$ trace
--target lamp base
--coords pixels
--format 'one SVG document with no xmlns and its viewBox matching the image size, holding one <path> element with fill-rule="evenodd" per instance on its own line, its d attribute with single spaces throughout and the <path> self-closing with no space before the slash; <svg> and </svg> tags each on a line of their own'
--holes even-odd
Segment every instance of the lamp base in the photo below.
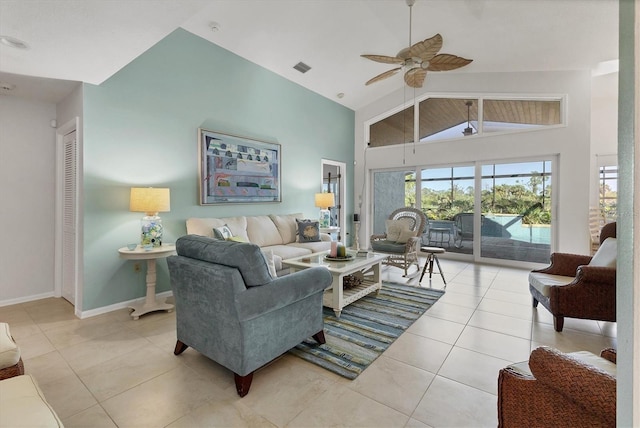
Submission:
<svg viewBox="0 0 640 428">
<path fill-rule="evenodd" d="M 158 247 L 162 245 L 163 229 L 162 222 L 160 217 L 156 215 L 152 216 L 144 216 L 141 220 L 141 246 L 149 246 Z"/>
</svg>

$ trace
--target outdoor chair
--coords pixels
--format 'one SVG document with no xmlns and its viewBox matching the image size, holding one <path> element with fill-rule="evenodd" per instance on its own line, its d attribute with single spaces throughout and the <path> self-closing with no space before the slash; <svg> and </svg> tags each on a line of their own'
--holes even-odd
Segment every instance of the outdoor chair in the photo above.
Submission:
<svg viewBox="0 0 640 428">
<path fill-rule="evenodd" d="M 457 248 L 461 248 L 463 245 L 463 240 L 468 240 L 473 241 L 474 237 L 474 213 L 459 213 L 453 216 L 454 226 L 454 246 Z M 483 221 L 485 216 L 482 216 Z"/>
<path fill-rule="evenodd" d="M 539 302 L 552 313 L 554 320 L 554 327 L 557 332 L 563 331 L 564 317 L 616 322 L 616 260 L 617 256 L 616 223 L 612 222 L 604 226 L 600 233 L 601 244 L 594 256 L 581 255 L 562 253 L 552 253 L 551 258 L 551 265 L 546 268 L 532 271 L 529 275 L 529 287 L 532 297 L 533 307 L 537 307 Z"/>
<path fill-rule="evenodd" d="M 498 428 L 523 427 L 616 427 L 616 350 L 609 348 L 603 350 L 599 356 L 586 351 L 575 352 L 566 354 L 550 347 L 540 347 L 532 351 L 528 362 L 513 364 L 501 370 L 498 377 Z"/>
<path fill-rule="evenodd" d="M 370 237 L 371 245 L 373 251 L 389 255 L 382 264 L 398 267 L 404 270 L 404 276 L 408 276 L 408 268 L 413 264 L 417 265 L 418 272 L 420 269 L 418 254 L 422 238 L 421 236 L 425 229 L 427 219 L 424 213 L 416 208 L 405 207 L 393 211 L 386 222 L 386 232 L 383 234 L 375 234 Z"/>
</svg>

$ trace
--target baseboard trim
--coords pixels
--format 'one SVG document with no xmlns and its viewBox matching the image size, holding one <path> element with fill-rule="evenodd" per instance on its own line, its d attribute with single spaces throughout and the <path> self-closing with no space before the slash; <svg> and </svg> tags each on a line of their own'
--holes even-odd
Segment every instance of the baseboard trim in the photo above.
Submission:
<svg viewBox="0 0 640 428">
<path fill-rule="evenodd" d="M 4 300 L 0 301 L 0 307 L 8 306 L 18 304 L 39 300 L 52 297 L 56 297 L 53 291 L 51 292 L 43 293 L 41 294 L 28 296 L 12 299 Z"/>
<path fill-rule="evenodd" d="M 133 299 L 128 301 L 116 303 L 111 305 L 106 306 L 84 311 L 76 312 L 76 316 L 82 319 L 88 318 L 104 314 L 136 305 L 144 303 L 146 297 L 141 297 L 143 298 Z M 168 291 L 164 292 L 155 294 L 157 298 L 163 298 L 172 297 L 173 295 L 172 291 Z"/>
</svg>

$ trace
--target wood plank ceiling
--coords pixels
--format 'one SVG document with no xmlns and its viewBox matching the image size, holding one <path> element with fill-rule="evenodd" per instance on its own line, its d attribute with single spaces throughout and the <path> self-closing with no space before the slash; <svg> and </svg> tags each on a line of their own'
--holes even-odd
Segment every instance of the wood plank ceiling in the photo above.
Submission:
<svg viewBox="0 0 640 428">
<path fill-rule="evenodd" d="M 560 123 L 560 100 L 483 100 L 484 106 L 483 114 L 485 122 L 496 122 L 501 123 L 549 126 Z M 478 99 L 428 98 L 419 103 L 420 116 L 419 120 L 420 140 L 461 124 L 466 124 L 468 119 L 473 123 L 478 121 Z M 413 142 L 413 113 L 414 107 L 410 106 L 403 111 L 394 114 L 370 126 L 370 147 L 376 147 Z M 472 102 L 468 113 L 466 104 L 467 100 Z"/>
</svg>

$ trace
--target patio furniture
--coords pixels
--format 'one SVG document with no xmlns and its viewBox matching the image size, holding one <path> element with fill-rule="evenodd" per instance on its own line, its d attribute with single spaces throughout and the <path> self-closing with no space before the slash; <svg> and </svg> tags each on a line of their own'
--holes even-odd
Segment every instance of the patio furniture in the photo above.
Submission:
<svg viewBox="0 0 640 428">
<path fill-rule="evenodd" d="M 612 222 L 604 226 L 600 232 L 601 245 L 594 256 L 581 255 L 562 253 L 552 253 L 551 258 L 551 265 L 546 268 L 532 271 L 529 275 L 529 287 L 532 297 L 533 307 L 537 307 L 539 302 L 554 315 L 554 327 L 557 332 L 562 331 L 565 317 L 616 322 L 616 260 L 617 256 L 616 223 Z"/>
<path fill-rule="evenodd" d="M 455 236 L 454 222 L 446 220 L 428 220 L 426 228 L 427 245 L 441 247 L 445 245 L 450 246 L 451 238 Z"/>
<path fill-rule="evenodd" d="M 174 354 L 179 354 L 191 347 L 233 372 L 238 395 L 244 397 L 249 391 L 254 371 L 271 361 L 311 336 L 319 343 L 324 343 L 322 304 L 323 291 L 332 283 L 332 276 L 325 267 L 314 267 L 277 278 L 271 277 L 265 258 L 256 244 L 216 240 L 204 236 L 188 235 L 179 238 L 176 243 L 177 254 L 168 258 L 171 287 L 175 298 L 177 338 Z"/>
<path fill-rule="evenodd" d="M 473 241 L 474 237 L 474 213 L 459 213 L 453 216 L 454 228 L 454 246 L 457 248 L 462 248 L 464 240 L 468 240 Z M 484 220 L 484 216 L 482 216 L 482 220 Z"/>
<path fill-rule="evenodd" d="M 420 249 L 421 252 L 427 253 L 427 258 L 418 283 L 421 282 L 428 267 L 429 273 L 429 278 L 431 281 L 433 270 L 434 260 L 437 265 L 439 271 L 446 288 L 446 282 L 437 254 L 443 254 L 447 251 L 444 248 L 438 247 L 422 246 Z"/>
<path fill-rule="evenodd" d="M 408 207 L 403 207 L 392 212 L 386 223 L 386 230 L 385 234 L 374 234 L 370 238 L 372 248 L 375 252 L 388 255 L 388 258 L 382 264 L 398 267 L 404 270 L 404 276 L 408 276 L 408 268 L 415 263 L 419 272 L 420 268 L 418 254 L 422 234 L 425 229 L 427 220 L 425 214 L 421 211 L 417 209 Z"/>
<path fill-rule="evenodd" d="M 583 351 L 566 354 L 552 348 L 540 347 L 532 351 L 528 362 L 514 364 L 500 370 L 498 378 L 498 424 L 499 428 L 521 427 L 614 427 L 616 423 L 616 351 L 612 349 L 604 349 L 599 356 Z"/>
</svg>

